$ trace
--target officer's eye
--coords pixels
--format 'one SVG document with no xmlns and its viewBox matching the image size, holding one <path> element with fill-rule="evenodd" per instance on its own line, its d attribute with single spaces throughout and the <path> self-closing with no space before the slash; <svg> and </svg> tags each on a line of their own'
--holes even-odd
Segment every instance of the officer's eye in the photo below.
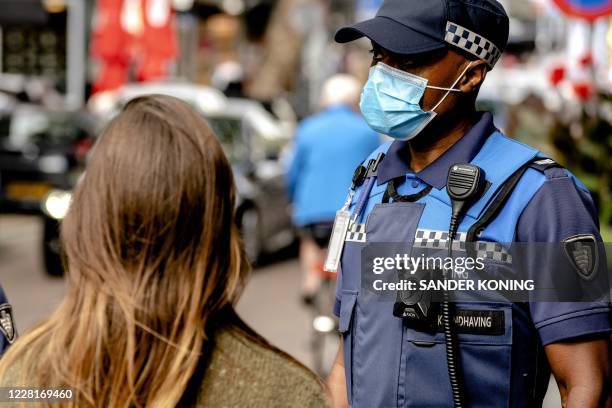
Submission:
<svg viewBox="0 0 612 408">
<path fill-rule="evenodd" d="M 401 58 L 400 61 L 398 61 L 401 66 L 408 67 L 414 67 L 414 66 L 419 64 L 420 63 L 411 58 Z"/>
<path fill-rule="evenodd" d="M 379 50 L 375 48 L 373 48 L 369 50 L 369 52 L 372 56 L 373 63 L 374 62 L 378 62 L 382 61 L 382 56 Z"/>
</svg>

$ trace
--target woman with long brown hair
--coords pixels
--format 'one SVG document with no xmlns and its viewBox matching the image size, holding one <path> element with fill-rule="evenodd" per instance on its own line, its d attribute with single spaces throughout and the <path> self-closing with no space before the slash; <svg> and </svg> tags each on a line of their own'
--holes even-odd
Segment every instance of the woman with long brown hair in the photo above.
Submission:
<svg viewBox="0 0 612 408">
<path fill-rule="evenodd" d="M 248 268 L 234 220 L 235 194 L 231 167 L 213 133 L 202 117 L 186 103 L 168 96 L 154 95 L 133 99 L 106 128 L 95 147 L 85 175 L 75 190 L 71 207 L 61 226 L 61 239 L 67 272 L 67 293 L 58 309 L 46 320 L 17 341 L 0 362 L 0 386 L 61 387 L 72 389 L 75 397 L 64 406 L 84 407 L 263 406 L 323 406 L 326 401 L 319 381 L 303 367 L 269 345 L 239 320 L 232 308 L 241 291 Z"/>
</svg>

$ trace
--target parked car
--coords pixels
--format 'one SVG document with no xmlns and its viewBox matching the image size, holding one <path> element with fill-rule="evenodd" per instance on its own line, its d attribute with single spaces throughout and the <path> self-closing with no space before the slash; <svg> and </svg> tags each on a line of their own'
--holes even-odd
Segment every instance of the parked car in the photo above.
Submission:
<svg viewBox="0 0 612 408">
<path fill-rule="evenodd" d="M 201 112 L 213 129 L 232 164 L 237 190 L 237 222 L 242 232 L 247 255 L 252 263 L 257 263 L 264 254 L 275 252 L 292 244 L 295 240 L 295 233 L 292 225 L 290 208 L 284 185 L 284 172 L 278 159 L 280 151 L 286 144 L 290 137 L 283 126 L 257 102 L 239 98 L 227 98 L 215 89 L 191 84 L 128 85 L 116 94 L 103 96 L 103 109 L 92 108 L 108 121 L 126 102 L 135 97 L 153 93 L 170 95 L 185 100 Z M 70 189 L 57 189 L 48 194 L 42 206 L 49 222 L 45 222 L 45 247 L 55 247 L 58 251 L 56 230 L 52 224 L 62 219 L 69 207 L 71 196 Z M 62 270 L 48 270 L 49 274 L 56 274 Z"/>
<path fill-rule="evenodd" d="M 54 189 L 70 189 L 83 170 L 87 153 L 93 144 L 96 130 L 96 119 L 86 112 L 80 111 L 70 112 L 49 110 L 37 105 L 18 104 L 11 112 L 0 117 L 0 211 L 7 213 L 18 213 L 44 215 L 41 209 L 46 196 Z M 61 266 L 56 250 L 51 247 L 58 244 L 43 239 L 43 257 L 47 270 L 54 271 Z M 58 225 L 56 221 L 45 216 L 45 235 L 57 236 Z"/>
<path fill-rule="evenodd" d="M 5 212 L 30 213 L 40 214 L 40 202 L 52 188 L 66 188 L 72 186 L 76 177 L 80 174 L 85 162 L 85 156 L 93 144 L 96 130 L 96 120 L 85 112 L 58 112 L 46 110 L 36 105 L 18 105 L 11 114 L 0 119 L 0 172 L 2 179 L 0 190 L 1 209 Z"/>
</svg>

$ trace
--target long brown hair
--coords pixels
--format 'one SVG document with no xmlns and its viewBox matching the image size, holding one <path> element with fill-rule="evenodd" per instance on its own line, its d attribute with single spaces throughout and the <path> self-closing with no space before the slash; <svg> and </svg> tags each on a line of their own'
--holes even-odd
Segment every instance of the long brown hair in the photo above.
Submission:
<svg viewBox="0 0 612 408">
<path fill-rule="evenodd" d="M 248 268 L 234 221 L 235 194 L 231 167 L 213 133 L 203 118 L 186 103 L 168 96 L 152 95 L 132 100 L 106 128 L 95 147 L 85 175 L 75 190 L 71 207 L 61 226 L 61 239 L 67 272 L 67 293 L 60 306 L 48 319 L 17 341 L 1 360 L 0 378 L 17 365 L 20 385 L 39 386 L 67 386 L 73 388 L 76 398 L 66 406 L 144 406 L 169 407 L 178 404 L 194 372 L 210 335 L 206 329 L 221 311 L 234 303 L 240 292 Z"/>
</svg>

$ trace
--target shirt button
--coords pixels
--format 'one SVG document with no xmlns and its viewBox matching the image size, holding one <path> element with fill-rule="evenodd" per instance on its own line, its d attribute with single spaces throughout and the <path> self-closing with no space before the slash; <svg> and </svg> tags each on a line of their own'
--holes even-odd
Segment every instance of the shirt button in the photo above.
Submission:
<svg viewBox="0 0 612 408">
<path fill-rule="evenodd" d="M 415 180 L 413 180 L 411 184 L 411 185 L 413 188 L 417 188 L 419 186 L 419 182 Z"/>
</svg>

